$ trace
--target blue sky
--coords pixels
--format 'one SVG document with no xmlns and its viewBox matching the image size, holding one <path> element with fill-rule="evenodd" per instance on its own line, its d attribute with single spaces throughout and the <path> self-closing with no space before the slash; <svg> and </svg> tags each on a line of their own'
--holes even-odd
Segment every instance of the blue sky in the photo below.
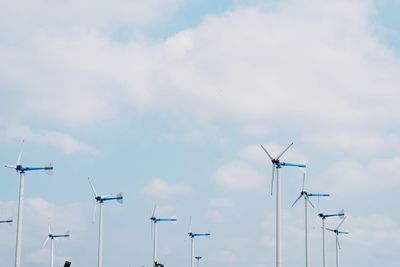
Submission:
<svg viewBox="0 0 400 267">
<path fill-rule="evenodd" d="M 97 256 L 97 221 L 92 225 L 93 199 L 86 177 L 91 177 L 99 194 L 124 192 L 125 204 L 106 203 L 104 223 L 104 266 L 151 266 L 150 214 L 156 203 L 160 216 L 177 216 L 179 224 L 159 224 L 159 261 L 168 266 L 188 266 L 190 262 L 189 217 L 194 231 L 211 231 L 211 239 L 197 239 L 196 254 L 204 257 L 201 266 L 265 267 L 274 264 L 275 200 L 270 195 L 270 165 L 259 145 L 263 144 L 276 153 L 291 142 L 295 144 L 285 157 L 289 161 L 308 162 L 306 187 L 311 191 L 331 193 L 330 200 L 315 201 L 316 207 L 310 214 L 311 255 L 313 266 L 321 263 L 321 236 L 317 212 L 335 212 L 344 207 L 348 216 L 343 228 L 352 234 L 341 239 L 341 263 L 351 266 L 397 266 L 400 235 L 400 216 L 394 212 L 400 184 L 398 165 L 400 161 L 399 115 L 400 23 L 397 15 L 400 7 L 397 1 L 322 1 L 314 0 L 272 1 L 126 0 L 114 2 L 88 0 L 50 3 L 45 1 L 17 3 L 0 0 L 0 112 L 0 161 L 4 164 L 15 164 L 22 139 L 26 139 L 22 161 L 29 166 L 52 160 L 56 171 L 52 177 L 42 173 L 27 173 L 22 266 L 48 266 L 49 248 L 42 248 L 49 221 L 55 231 L 71 230 L 71 239 L 56 242 L 56 266 L 69 258 L 75 266 L 95 266 Z M 301 189 L 302 172 L 295 169 L 283 169 L 283 266 L 298 266 L 303 263 L 303 209 L 290 207 Z M 0 172 L 0 218 L 17 217 L 18 178 L 10 169 L 2 168 Z M 14 262 L 15 226 L 2 225 L 0 229 L 0 266 L 11 266 Z M 334 265 L 334 236 L 328 236 L 328 263 Z M 329 226 L 334 227 L 339 221 L 331 220 Z"/>
</svg>

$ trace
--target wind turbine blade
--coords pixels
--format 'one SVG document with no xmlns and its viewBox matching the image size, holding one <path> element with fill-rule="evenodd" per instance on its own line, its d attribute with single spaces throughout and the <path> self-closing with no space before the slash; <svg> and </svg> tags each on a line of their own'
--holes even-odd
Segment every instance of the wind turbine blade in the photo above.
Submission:
<svg viewBox="0 0 400 267">
<path fill-rule="evenodd" d="M 272 157 L 267 150 L 265 149 L 263 145 L 261 145 L 262 148 L 266 154 L 267 154 L 271 161 L 274 159 Z"/>
<path fill-rule="evenodd" d="M 48 234 L 52 234 L 51 229 L 51 225 L 49 223 L 48 228 Z"/>
<path fill-rule="evenodd" d="M 304 191 L 305 179 L 305 173 L 303 173 L 303 178 L 302 187 L 302 191 Z"/>
<path fill-rule="evenodd" d="M 23 151 L 24 140 L 23 139 L 21 143 L 20 152 L 18 157 L 17 164 L 15 165 L 20 165 L 20 162 Z"/>
<path fill-rule="evenodd" d="M 16 169 L 16 165 L 5 165 L 6 168 Z"/>
<path fill-rule="evenodd" d="M 152 221 L 150 221 L 151 225 L 151 237 L 150 235 L 151 239 L 152 241 L 154 237 L 154 222 Z"/>
<path fill-rule="evenodd" d="M 89 177 L 88 176 L 88 181 L 90 185 L 92 190 L 95 197 L 96 199 L 97 195 L 96 190 L 95 189 Z"/>
<path fill-rule="evenodd" d="M 43 249 L 46 245 L 49 239 L 49 237 L 48 235 L 42 246 Z"/>
<path fill-rule="evenodd" d="M 326 228 L 325 229 L 332 232 L 336 232 L 335 231 L 334 229 Z"/>
<path fill-rule="evenodd" d="M 95 203 L 94 207 L 92 220 L 92 224 L 94 224 L 95 220 L 97 205 L 97 203 Z"/>
<path fill-rule="evenodd" d="M 310 200 L 308 196 L 306 196 L 306 199 L 310 205 L 314 208 L 314 206 L 312 202 Z"/>
<path fill-rule="evenodd" d="M 158 206 L 155 205 L 153 209 L 152 216 L 153 218 L 155 216 L 156 208 Z"/>
<path fill-rule="evenodd" d="M 66 232 L 64 235 L 65 238 L 70 238 L 70 231 L 69 230 L 67 231 Z"/>
<path fill-rule="evenodd" d="M 340 241 L 339 243 L 339 240 L 338 236 L 336 240 L 337 242 L 338 247 L 341 251 Z"/>
<path fill-rule="evenodd" d="M 346 219 L 348 217 L 344 216 L 342 220 L 336 228 L 337 231 Z"/>
<path fill-rule="evenodd" d="M 272 172 L 271 187 L 271 193 L 270 193 L 272 197 L 273 192 L 274 178 L 275 171 L 275 167 L 276 166 L 272 165 Z"/>
<path fill-rule="evenodd" d="M 280 160 L 279 159 L 293 144 L 293 142 L 282 152 L 281 153 L 276 159 L 276 160 Z"/>
<path fill-rule="evenodd" d="M 296 199 L 292 205 L 292 207 L 299 201 L 302 196 L 302 194 L 300 194 L 300 196 Z"/>
</svg>

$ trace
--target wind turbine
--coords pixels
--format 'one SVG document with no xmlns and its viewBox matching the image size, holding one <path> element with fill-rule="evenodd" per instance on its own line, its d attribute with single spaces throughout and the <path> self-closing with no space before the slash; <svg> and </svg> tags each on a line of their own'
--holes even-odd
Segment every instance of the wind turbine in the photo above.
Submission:
<svg viewBox="0 0 400 267">
<path fill-rule="evenodd" d="M 155 217 L 156 205 L 153 210 L 152 217 L 151 215 L 150 219 L 152 222 L 152 229 L 154 229 L 153 236 L 153 267 L 157 267 L 159 266 L 157 256 L 157 223 L 160 222 L 175 222 L 178 220 L 175 218 L 159 218 Z"/>
<path fill-rule="evenodd" d="M 325 222 L 326 218 L 333 217 L 338 217 L 343 218 L 344 216 L 344 210 L 342 210 L 335 214 L 327 214 L 319 213 L 318 215 L 322 220 L 322 228 L 323 246 L 323 267 L 327 266 L 326 265 L 326 254 L 325 237 Z"/>
<path fill-rule="evenodd" d="M 18 206 L 17 229 L 16 241 L 15 262 L 15 267 L 20 267 L 21 252 L 22 236 L 23 211 L 24 194 L 24 190 L 25 172 L 29 171 L 44 170 L 47 174 L 51 175 L 52 173 L 53 167 L 50 162 L 49 166 L 41 167 L 29 167 L 21 165 L 21 158 L 23 150 L 22 149 L 24 141 L 22 141 L 20 152 L 17 161 L 16 165 L 5 165 L 5 167 L 13 169 L 19 174 L 20 181 L 19 182 L 19 199 Z"/>
<path fill-rule="evenodd" d="M 118 203 L 122 204 L 123 202 L 123 196 L 122 192 L 121 192 L 115 196 L 110 194 L 111 195 L 99 195 L 97 194 L 95 189 L 89 178 L 88 179 L 89 183 L 93 192 L 96 202 L 98 202 L 99 206 L 99 230 L 98 251 L 98 267 L 102 267 L 102 249 L 103 235 L 102 231 L 103 225 L 102 227 L 103 221 L 103 205 L 105 201 L 117 200 Z M 96 205 L 95 205 L 93 217 L 95 216 L 96 210 Z"/>
<path fill-rule="evenodd" d="M 69 238 L 70 236 L 69 231 L 68 231 L 64 234 L 54 234 L 52 233 L 50 225 L 49 225 L 47 238 L 46 239 L 43 245 L 44 248 L 49 240 L 51 240 L 51 245 L 50 262 L 50 267 L 53 267 L 54 265 L 54 246 L 53 242 L 55 239 L 62 238 Z"/>
<path fill-rule="evenodd" d="M 309 251 L 308 230 L 308 212 L 307 214 L 308 204 L 310 204 L 313 208 L 314 206 L 310 200 L 309 197 L 328 197 L 331 195 L 327 194 L 319 194 L 309 193 L 304 190 L 305 176 L 305 172 L 303 175 L 302 191 L 301 191 L 299 196 L 292 205 L 292 207 L 302 198 L 304 198 L 305 206 L 305 261 L 306 267 L 310 267 L 310 263 L 309 256 L 310 258 Z"/>
<path fill-rule="evenodd" d="M 191 239 L 191 267 L 194 267 L 195 256 L 194 249 L 194 239 L 197 237 L 205 236 L 208 237 L 212 234 L 208 233 L 193 233 L 191 230 L 191 219 L 190 222 L 190 229 L 188 234 Z"/>
<path fill-rule="evenodd" d="M 338 249 L 341 249 L 338 238 L 339 234 L 349 234 L 349 232 L 345 231 L 339 231 L 340 226 L 342 225 L 346 218 L 347 217 L 343 217 L 343 218 L 339 225 L 334 229 L 332 229 L 326 228 L 326 230 L 330 231 L 334 233 L 335 233 L 336 243 L 336 267 L 340 266 L 339 265 Z"/>
<path fill-rule="evenodd" d="M 200 264 L 200 259 L 202 259 L 202 257 L 200 256 L 196 256 L 195 258 L 197 261 L 197 267 L 198 267 L 200 266 L 199 262 Z"/>
<path fill-rule="evenodd" d="M 303 164 L 296 164 L 284 162 L 279 160 L 284 153 L 294 144 L 292 142 L 288 147 L 281 152 L 276 158 L 273 158 L 267 150 L 261 145 L 262 148 L 272 162 L 272 172 L 271 191 L 271 195 L 272 195 L 274 179 L 275 171 L 276 168 L 276 267 L 281 267 L 282 260 L 281 259 L 281 194 L 280 196 L 281 187 L 279 173 L 279 169 L 286 166 L 291 167 L 297 167 L 304 168 L 307 166 Z"/>
</svg>

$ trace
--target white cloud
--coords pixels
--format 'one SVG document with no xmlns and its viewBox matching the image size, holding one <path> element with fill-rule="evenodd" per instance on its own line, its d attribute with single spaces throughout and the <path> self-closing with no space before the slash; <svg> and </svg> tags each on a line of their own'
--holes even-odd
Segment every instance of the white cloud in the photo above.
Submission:
<svg viewBox="0 0 400 267">
<path fill-rule="evenodd" d="M 218 185 L 220 185 L 223 189 L 241 191 L 245 191 L 257 189 L 264 184 L 264 176 L 253 167 L 247 163 L 239 160 L 235 160 L 231 162 L 224 165 L 217 169 L 215 173 L 214 178 Z"/>
<path fill-rule="evenodd" d="M 364 246 L 372 248 L 382 247 L 389 248 L 396 250 L 400 247 L 400 226 L 398 222 L 387 216 L 378 214 L 369 214 L 371 215 L 355 216 L 349 216 L 349 217 L 342 227 L 344 231 L 348 230 L 350 234 L 346 242 L 350 242 L 355 243 L 359 246 Z M 347 239 L 346 235 L 341 238 Z"/>
<path fill-rule="evenodd" d="M 378 154 L 386 154 L 396 152 L 400 142 L 399 138 L 397 135 L 373 131 L 363 130 L 340 130 L 329 132 L 321 132 L 315 133 L 305 136 L 304 141 L 309 145 L 321 149 L 332 152 L 332 151 L 341 153 L 347 157 L 351 156 L 362 157 L 362 156 L 367 157 L 375 156 Z"/>
<path fill-rule="evenodd" d="M 237 262 L 238 258 L 238 256 L 233 252 L 229 250 L 224 250 L 220 252 L 220 256 L 219 257 L 221 262 L 230 264 L 235 263 Z"/>
<path fill-rule="evenodd" d="M 44 29 L 25 45 L 0 50 L 5 63 L 0 65 L 1 80 L 12 87 L 16 87 L 27 110 L 55 120 L 61 120 L 71 125 L 84 125 L 115 117 L 119 111 L 119 105 L 128 103 L 136 110 L 165 110 L 179 114 L 190 114 L 197 118 L 228 118 L 239 122 L 245 127 L 254 128 L 255 123 L 267 119 L 291 120 L 307 131 L 302 122 L 344 124 L 389 123 L 398 117 L 397 106 L 400 64 L 390 48 L 383 43 L 378 30 L 369 19 L 375 10 L 372 1 L 355 1 L 327 2 L 303 1 L 284 1 L 271 10 L 260 5 L 252 7 L 240 6 L 229 12 L 208 17 L 197 27 L 185 30 L 158 42 L 136 39 L 121 43 L 99 32 L 91 31 L 70 36 L 55 35 Z M 140 10 L 164 10 L 171 2 L 153 1 L 144 9 L 139 8 L 145 3 L 139 2 L 138 14 L 149 14 Z M 131 9 L 127 1 L 122 3 L 111 16 L 120 19 L 120 25 L 127 17 L 125 11 Z M 106 14 L 101 12 L 105 5 L 99 5 L 99 14 Z M 100 15 L 100 20 L 108 21 L 107 17 Z M 11 69 L 8 62 L 13 62 Z M 27 99 L 38 99 L 33 102 Z"/>
<path fill-rule="evenodd" d="M 76 0 L 65 2 L 60 1 L 54 2 L 50 5 L 45 1 L 36 1 L 34 4 L 29 1 L 23 1 L 19 3 L 26 7 L 22 9 L 20 5 L 2 0 L 0 6 L 3 11 L 3 15 L 0 21 L 0 32 L 10 34 L 9 38 L 15 38 L 20 37 L 24 33 L 28 36 L 38 31 L 50 31 L 57 32 L 57 29 L 63 29 L 63 33 L 68 33 L 83 32 L 95 29 L 105 31 L 109 31 L 117 29 L 122 26 L 144 25 L 161 21 L 166 17 L 174 12 L 181 4 L 183 0 L 123 0 L 112 2 L 101 0 L 99 1 L 87 0 L 80 1 Z M 10 30 L 14 28 L 14 32 Z"/>
<path fill-rule="evenodd" d="M 64 153 L 68 155 L 75 153 L 85 153 L 95 155 L 101 153 L 96 149 L 86 144 L 79 141 L 73 137 L 67 134 L 55 131 L 44 130 L 36 132 L 33 131 L 28 127 L 20 125 L 10 125 L 6 130 L 6 134 L 7 138 L 11 139 L 15 139 L 24 140 L 42 145 L 48 145 L 60 149 Z"/>
<path fill-rule="evenodd" d="M 220 224 L 224 222 L 224 217 L 222 213 L 218 210 L 214 210 L 216 209 L 207 211 L 206 216 L 213 222 L 217 224 Z"/>
<path fill-rule="evenodd" d="M 392 158 L 371 158 L 368 160 L 361 163 L 351 160 L 345 160 L 334 162 L 324 171 L 320 174 L 318 179 L 316 179 L 314 184 L 319 191 L 328 188 L 334 192 L 343 194 L 347 193 L 370 192 L 399 187 L 400 185 L 400 181 L 398 178 L 400 175 L 400 171 L 397 166 L 400 164 L 400 157 L 394 157 Z"/>
<path fill-rule="evenodd" d="M 32 227 L 39 227 L 47 230 L 48 223 L 52 223 L 53 230 L 65 231 L 69 230 L 72 232 L 82 232 L 87 228 L 88 224 L 87 215 L 87 211 L 91 209 L 86 204 L 78 203 L 73 203 L 62 206 L 58 206 L 43 199 L 39 198 L 28 198 L 25 202 L 25 207 L 26 213 L 25 218 L 30 220 L 29 221 Z"/>
<path fill-rule="evenodd" d="M 234 206 L 233 202 L 229 199 L 223 198 L 209 198 L 208 201 L 209 206 L 217 208 L 230 208 Z"/>
<path fill-rule="evenodd" d="M 169 183 L 163 180 L 159 179 L 155 179 L 147 185 L 142 189 L 142 193 L 157 198 L 167 198 L 174 195 L 186 194 L 190 193 L 193 189 L 189 186 L 184 184 L 178 184 L 180 183 L 175 184 Z"/>
</svg>

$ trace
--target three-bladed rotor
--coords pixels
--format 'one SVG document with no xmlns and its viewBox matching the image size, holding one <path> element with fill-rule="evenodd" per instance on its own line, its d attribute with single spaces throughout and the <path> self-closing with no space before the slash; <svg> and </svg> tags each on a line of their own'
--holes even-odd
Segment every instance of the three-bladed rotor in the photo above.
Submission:
<svg viewBox="0 0 400 267">
<path fill-rule="evenodd" d="M 21 148 L 18 156 L 17 163 L 14 165 L 5 165 L 5 167 L 13 169 L 15 169 L 17 173 L 23 173 L 27 171 L 44 170 L 47 174 L 51 175 L 53 170 L 53 167 L 51 162 L 46 165 L 47 166 L 39 167 L 31 167 L 23 166 L 21 163 L 21 156 L 22 158 L 24 139 L 21 144 Z"/>
<path fill-rule="evenodd" d="M 341 249 L 340 243 L 339 242 L 338 235 L 343 234 L 349 234 L 349 232 L 345 231 L 340 231 L 339 229 L 342 225 L 346 219 L 348 217 L 344 216 L 342 220 L 339 224 L 335 229 L 325 228 L 327 230 L 334 233 L 335 234 L 337 238 L 336 239 L 337 244 L 339 249 Z"/>
<path fill-rule="evenodd" d="M 307 166 L 304 164 L 297 164 L 280 161 L 280 159 L 283 155 L 293 144 L 293 141 L 289 146 L 284 149 L 276 158 L 272 157 L 271 155 L 263 145 L 261 145 L 261 147 L 267 155 L 270 160 L 271 160 L 272 166 L 272 171 L 271 190 L 271 194 L 272 196 L 274 180 L 275 173 L 275 169 L 279 169 L 285 166 L 305 168 Z"/>
<path fill-rule="evenodd" d="M 48 234 L 46 239 L 45 242 L 44 242 L 42 247 L 45 247 L 49 239 L 50 240 L 54 240 L 60 238 L 69 238 L 70 236 L 70 232 L 68 231 L 64 234 L 56 234 L 52 233 L 50 224 L 48 227 Z"/>
<path fill-rule="evenodd" d="M 313 208 L 314 206 L 312 202 L 311 202 L 309 198 L 312 197 L 329 197 L 330 195 L 331 194 L 319 193 L 309 193 L 304 189 L 305 179 L 305 172 L 303 175 L 302 191 L 300 193 L 299 197 L 296 199 L 292 205 L 292 207 L 303 197 Z"/>
</svg>

